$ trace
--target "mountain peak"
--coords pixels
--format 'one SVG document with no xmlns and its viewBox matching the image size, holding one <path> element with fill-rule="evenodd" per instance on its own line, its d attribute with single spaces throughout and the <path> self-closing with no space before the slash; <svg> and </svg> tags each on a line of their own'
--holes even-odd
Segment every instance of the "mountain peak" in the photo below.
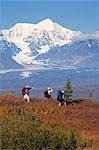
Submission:
<svg viewBox="0 0 99 150">
<path fill-rule="evenodd" d="M 39 23 L 46 24 L 53 24 L 53 21 L 49 18 L 47 18 L 42 21 Z"/>
<path fill-rule="evenodd" d="M 51 19 L 47 18 L 46 19 L 42 21 L 37 24 L 41 29 L 43 28 L 48 31 L 50 31 L 54 30 L 54 23 Z"/>
</svg>

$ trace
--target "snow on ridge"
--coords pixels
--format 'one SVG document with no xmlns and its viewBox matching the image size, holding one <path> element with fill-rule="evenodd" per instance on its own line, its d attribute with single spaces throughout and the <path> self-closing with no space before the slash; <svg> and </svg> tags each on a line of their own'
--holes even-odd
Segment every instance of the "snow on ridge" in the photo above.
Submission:
<svg viewBox="0 0 99 150">
<path fill-rule="evenodd" d="M 89 43 L 87 43 L 88 47 L 91 48 L 91 44 Z"/>
<path fill-rule="evenodd" d="M 25 24 L 23 23 L 19 24 L 21 23 L 19 23 L 17 24 L 8 30 L 2 30 L 3 35 L 7 37 L 12 40 L 15 38 L 22 38 L 27 37 L 32 30 L 34 30 L 34 25 L 30 24 L 32 25 L 28 24 L 23 25 Z"/>
<path fill-rule="evenodd" d="M 97 30 L 97 31 L 91 34 L 91 37 L 99 40 L 99 30 Z"/>
<path fill-rule="evenodd" d="M 41 30 L 45 29 L 47 31 L 53 31 L 54 29 L 54 22 L 50 19 L 48 18 L 42 21 L 37 24 L 37 28 L 41 29 Z"/>
</svg>

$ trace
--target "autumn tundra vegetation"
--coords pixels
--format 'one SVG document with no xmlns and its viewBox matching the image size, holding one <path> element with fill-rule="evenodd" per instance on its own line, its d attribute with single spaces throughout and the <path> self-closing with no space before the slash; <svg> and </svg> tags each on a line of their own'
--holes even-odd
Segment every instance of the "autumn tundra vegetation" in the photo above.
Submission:
<svg viewBox="0 0 99 150">
<path fill-rule="evenodd" d="M 27 103 L 23 98 L 23 97 L 16 96 L 8 93 L 0 96 L 0 149 L 3 150 L 99 150 L 99 102 L 91 99 L 80 99 L 80 98 L 75 100 L 71 103 L 65 106 L 65 105 L 61 106 L 61 108 L 58 104 L 58 101 L 55 99 L 49 99 L 31 98 L 31 102 Z M 72 93 L 70 89 L 71 92 L 70 97 Z M 65 89 L 66 91 L 66 86 Z"/>
</svg>

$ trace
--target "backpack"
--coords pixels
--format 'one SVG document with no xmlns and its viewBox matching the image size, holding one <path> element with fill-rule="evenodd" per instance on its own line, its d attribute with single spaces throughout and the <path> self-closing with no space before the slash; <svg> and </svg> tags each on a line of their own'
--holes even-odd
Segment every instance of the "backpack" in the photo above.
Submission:
<svg viewBox="0 0 99 150">
<path fill-rule="evenodd" d="M 46 98 L 50 98 L 50 94 L 49 96 L 48 91 L 46 91 L 45 90 L 44 95 Z"/>
<path fill-rule="evenodd" d="M 62 100 L 63 98 L 63 93 L 60 91 L 58 91 L 57 98 L 57 100 Z"/>
<path fill-rule="evenodd" d="M 24 86 L 22 89 L 22 95 L 25 95 L 26 94 L 25 91 L 26 88 Z"/>
</svg>

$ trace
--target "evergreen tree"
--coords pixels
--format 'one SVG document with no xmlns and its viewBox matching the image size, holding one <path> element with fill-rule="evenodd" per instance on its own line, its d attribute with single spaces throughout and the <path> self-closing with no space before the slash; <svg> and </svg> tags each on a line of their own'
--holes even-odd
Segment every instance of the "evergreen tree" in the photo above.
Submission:
<svg viewBox="0 0 99 150">
<path fill-rule="evenodd" d="M 66 84 L 64 88 L 64 96 L 65 100 L 69 100 L 70 98 L 70 97 L 74 96 L 72 95 L 73 93 L 71 82 L 72 81 L 68 80 L 67 79 Z"/>
<path fill-rule="evenodd" d="M 93 98 L 93 94 L 92 90 L 89 90 L 88 92 L 88 96 L 91 100 Z"/>
</svg>

